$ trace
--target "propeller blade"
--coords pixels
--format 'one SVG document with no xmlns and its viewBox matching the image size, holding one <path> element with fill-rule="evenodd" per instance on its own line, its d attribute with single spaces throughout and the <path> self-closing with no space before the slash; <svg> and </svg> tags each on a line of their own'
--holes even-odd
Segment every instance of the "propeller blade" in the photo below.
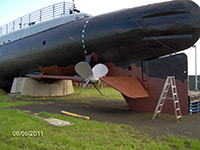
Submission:
<svg viewBox="0 0 200 150">
<path fill-rule="evenodd" d="M 92 68 L 92 71 L 94 75 L 95 76 L 99 78 L 105 76 L 108 72 L 108 68 L 103 64 L 100 63 L 96 65 Z"/>
<path fill-rule="evenodd" d="M 84 88 L 89 84 L 90 80 L 88 80 L 85 84 L 81 90 L 78 94 L 79 95 L 80 95 Z"/>
<path fill-rule="evenodd" d="M 85 79 L 88 78 L 88 77 L 93 75 L 92 69 L 91 68 L 89 64 L 85 62 L 79 62 L 77 65 L 76 63 L 75 70 L 81 77 Z"/>
</svg>

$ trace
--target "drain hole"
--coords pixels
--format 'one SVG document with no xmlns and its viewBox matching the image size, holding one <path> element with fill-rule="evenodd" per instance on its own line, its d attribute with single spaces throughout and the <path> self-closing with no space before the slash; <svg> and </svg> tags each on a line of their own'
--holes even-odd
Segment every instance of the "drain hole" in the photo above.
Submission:
<svg viewBox="0 0 200 150">
<path fill-rule="evenodd" d="M 130 67 L 129 65 L 128 70 L 131 71 L 132 69 L 131 65 Z"/>
<path fill-rule="evenodd" d="M 43 45 L 46 45 L 46 41 L 47 40 L 43 41 Z"/>
</svg>

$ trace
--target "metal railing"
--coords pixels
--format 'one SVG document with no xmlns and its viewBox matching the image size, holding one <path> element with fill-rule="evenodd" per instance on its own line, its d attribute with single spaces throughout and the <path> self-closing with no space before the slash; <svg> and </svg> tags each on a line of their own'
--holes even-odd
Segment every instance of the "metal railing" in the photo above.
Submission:
<svg viewBox="0 0 200 150">
<path fill-rule="evenodd" d="M 28 14 L 4 25 L 1 27 L 0 28 L 0 36 L 4 35 L 9 33 L 20 29 L 23 28 L 48 20 L 58 17 L 63 16 L 70 14 L 73 10 L 75 8 L 74 3 L 66 2 L 62 2 L 55 4 L 41 9 Z"/>
</svg>

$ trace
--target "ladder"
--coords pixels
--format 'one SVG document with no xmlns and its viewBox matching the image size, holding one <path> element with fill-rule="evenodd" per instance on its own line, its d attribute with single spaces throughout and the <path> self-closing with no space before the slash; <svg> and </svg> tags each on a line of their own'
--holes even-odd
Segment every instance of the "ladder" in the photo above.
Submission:
<svg viewBox="0 0 200 150">
<path fill-rule="evenodd" d="M 159 116 L 162 110 L 165 100 L 173 100 L 174 104 L 175 113 L 177 121 L 177 123 L 179 119 L 182 119 L 181 111 L 178 97 L 176 85 L 175 78 L 174 76 L 167 76 L 167 78 L 163 87 L 162 92 L 160 96 L 159 100 L 153 115 L 152 119 L 154 119 Z M 170 87 L 171 87 L 172 97 L 167 97 Z"/>
</svg>

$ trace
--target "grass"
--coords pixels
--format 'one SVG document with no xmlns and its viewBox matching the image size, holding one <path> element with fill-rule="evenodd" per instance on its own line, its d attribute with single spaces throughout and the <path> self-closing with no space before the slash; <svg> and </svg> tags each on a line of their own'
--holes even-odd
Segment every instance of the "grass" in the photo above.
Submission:
<svg viewBox="0 0 200 150">
<path fill-rule="evenodd" d="M 92 96 L 90 95 L 101 97 L 103 99 L 114 99 L 121 100 L 123 99 L 123 95 L 122 97 L 121 93 L 114 89 L 109 87 L 105 87 L 99 90 L 102 92 L 103 96 L 101 96 L 99 92 L 94 88 L 90 87 L 88 87 L 84 89 L 80 95 L 81 96 Z M 75 94 L 78 94 L 82 88 L 83 87 L 80 87 L 76 86 L 75 88 L 74 86 L 75 92 Z"/>
<path fill-rule="evenodd" d="M 5 93 L 0 92 L 0 110 L 4 108 L 12 107 L 22 105 L 29 105 L 33 103 L 34 102 L 28 102 L 18 101 L 14 101 L 9 97 L 10 96 Z"/>
<path fill-rule="evenodd" d="M 67 98 L 67 101 L 80 102 L 89 103 L 95 101 L 96 101 L 97 97 L 98 99 L 99 100 L 124 100 L 124 99 L 120 92 L 119 92 L 114 89 L 109 87 L 105 87 L 105 88 L 99 90 L 102 92 L 103 96 L 94 88 L 90 87 L 86 87 L 82 92 L 80 95 L 78 95 L 82 87 L 76 87 L 78 86 L 74 87 L 74 89 L 75 93 L 71 95 L 62 97 L 54 97 L 55 99 L 62 100 L 66 100 Z"/>
<path fill-rule="evenodd" d="M 182 150 L 187 149 L 200 149 L 200 142 L 194 139 L 173 137 L 175 136 L 161 137 L 153 138 L 136 129 L 132 128 L 131 126 L 122 124 L 100 123 L 95 121 L 79 119 L 63 115 L 57 114 L 50 114 L 45 112 L 41 112 L 40 115 L 57 118 L 74 123 L 74 125 L 65 127 L 57 127 L 50 125 L 45 121 L 41 119 L 31 115 L 27 114 L 22 111 L 16 109 L 4 110 L 3 108 L 30 104 L 30 102 L 20 102 L 12 100 L 8 95 L 0 93 L 0 150 L 26 149 L 27 150 L 31 149 L 36 150 L 80 150 L 121 150 L 129 150 L 133 149 L 138 150 L 144 149 L 149 150 L 165 150 L 178 149 Z M 28 133 L 27 136 L 16 134 L 19 130 L 19 133 Z M 35 130 L 36 132 L 35 136 L 31 135 Z M 90 92 L 88 88 L 83 92 Z M 76 94 L 79 90 L 79 88 L 76 88 Z M 96 92 L 95 89 L 94 88 L 92 92 Z M 93 96 L 99 93 L 95 93 Z M 81 94 L 84 96 L 84 93 Z"/>
<path fill-rule="evenodd" d="M 74 94 L 69 95 L 65 96 L 57 97 L 35 97 L 35 98 L 30 96 L 24 95 L 26 96 L 18 96 L 18 98 L 29 100 L 49 100 L 47 99 L 61 100 L 65 101 L 66 100 L 69 102 L 77 102 L 90 103 L 97 100 L 124 100 L 124 99 L 120 92 L 119 92 L 114 89 L 109 87 L 105 87 L 105 88 L 99 90 L 102 92 L 103 96 L 94 88 L 90 87 L 86 87 L 82 92 L 80 95 L 78 95 L 82 87 L 76 86 L 74 88 Z"/>
</svg>

